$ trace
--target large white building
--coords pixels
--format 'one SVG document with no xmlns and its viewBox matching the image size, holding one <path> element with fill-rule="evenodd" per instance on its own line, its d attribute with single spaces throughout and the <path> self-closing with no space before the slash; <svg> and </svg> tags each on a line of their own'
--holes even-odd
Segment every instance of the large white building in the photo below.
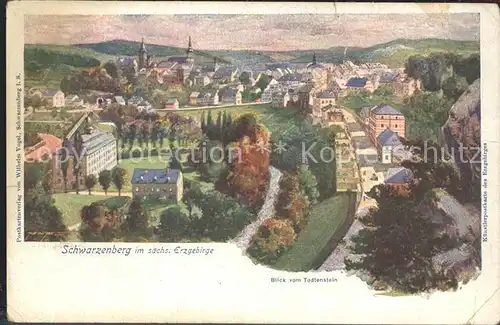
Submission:
<svg viewBox="0 0 500 325">
<path fill-rule="evenodd" d="M 117 150 L 116 139 L 113 134 L 109 132 L 96 131 L 91 133 L 81 135 L 81 154 L 79 154 L 75 148 L 75 139 L 67 139 L 63 141 L 63 146 L 57 150 L 55 157 L 52 161 L 53 165 L 53 187 L 54 191 L 60 191 L 64 190 L 64 179 L 62 169 L 66 160 L 67 165 L 66 190 L 72 190 L 76 189 L 76 176 L 73 168 L 75 161 L 79 161 L 80 165 L 79 176 L 79 189 L 85 189 L 85 178 L 90 175 L 98 176 L 101 171 L 106 170 L 110 170 L 117 165 Z M 80 158 L 75 160 L 75 155 Z"/>
</svg>

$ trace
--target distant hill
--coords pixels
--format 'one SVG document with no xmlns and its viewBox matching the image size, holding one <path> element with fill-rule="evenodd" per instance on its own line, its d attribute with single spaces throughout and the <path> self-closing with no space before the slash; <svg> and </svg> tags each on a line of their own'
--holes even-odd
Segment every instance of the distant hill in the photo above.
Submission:
<svg viewBox="0 0 500 325">
<path fill-rule="evenodd" d="M 393 67 L 402 67 L 411 55 L 426 55 L 435 52 L 452 52 L 458 54 L 468 55 L 479 52 L 480 48 L 480 41 L 462 41 L 438 39 L 424 39 L 418 40 L 399 39 L 384 43 L 365 48 L 352 48 L 347 47 L 346 57 L 351 60 L 356 60 L 362 62 L 378 62 L 386 64 Z M 311 61 L 313 53 L 316 53 L 318 61 L 329 62 L 341 62 L 344 56 L 345 47 L 333 47 L 326 50 L 306 51 L 296 51 L 297 57 L 289 62 L 295 63 L 303 63 Z"/>
<path fill-rule="evenodd" d="M 131 41 L 119 40 L 98 43 L 70 45 L 25 45 L 25 63 L 34 62 L 43 66 L 51 65 L 55 62 L 76 67 L 81 67 L 91 63 L 93 59 L 99 60 L 100 64 L 110 60 L 115 60 L 119 57 L 136 56 L 140 43 Z M 393 67 L 400 67 L 404 65 L 409 57 L 413 55 L 424 55 L 434 52 L 452 52 L 458 54 L 468 55 L 479 52 L 479 41 L 461 41 L 438 39 L 424 39 L 418 40 L 398 39 L 393 41 L 365 48 L 353 47 L 348 47 L 346 55 L 348 59 L 360 62 L 377 61 Z M 213 62 L 215 57 L 221 63 L 247 64 L 256 63 L 268 63 L 280 61 L 285 61 L 293 63 L 310 63 L 315 52 L 319 62 L 341 62 L 344 57 L 345 47 L 336 46 L 327 49 L 286 51 L 279 52 L 261 51 L 224 50 L 219 51 L 205 50 L 195 50 L 193 56 L 196 62 L 203 63 Z M 147 44 L 148 53 L 157 59 L 185 54 L 185 48 Z"/>
<path fill-rule="evenodd" d="M 122 40 L 114 40 L 105 42 L 89 44 L 77 44 L 72 46 L 74 47 L 84 49 L 90 49 L 97 52 L 115 56 L 136 56 L 140 45 L 140 43 L 138 42 Z M 159 58 L 173 56 L 178 56 L 185 55 L 187 49 L 183 48 L 150 44 L 146 44 L 147 52 L 154 57 Z M 213 62 L 215 56 L 218 60 L 220 63 L 230 63 L 230 62 L 210 51 L 200 51 L 195 49 L 193 53 L 193 57 L 196 62 L 207 63 Z"/>
</svg>

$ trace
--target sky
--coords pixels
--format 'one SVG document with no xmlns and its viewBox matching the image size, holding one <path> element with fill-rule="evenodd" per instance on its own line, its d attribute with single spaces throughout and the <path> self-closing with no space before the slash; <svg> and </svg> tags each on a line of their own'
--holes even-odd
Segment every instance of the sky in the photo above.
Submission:
<svg viewBox="0 0 500 325">
<path fill-rule="evenodd" d="M 327 15 L 312 14 L 272 15 L 110 15 L 104 16 L 92 15 L 60 15 L 56 16 L 42 15 L 25 17 L 25 43 L 34 44 L 69 44 L 92 43 L 121 39 L 139 42 L 143 36 L 146 43 L 182 47 L 187 45 L 188 36 L 192 37 L 194 49 L 204 50 L 247 50 L 276 51 L 321 49 L 338 46 L 365 47 L 390 41 L 399 38 L 417 39 L 422 38 L 439 38 L 461 40 L 479 40 L 479 14 L 357 14 Z"/>
</svg>

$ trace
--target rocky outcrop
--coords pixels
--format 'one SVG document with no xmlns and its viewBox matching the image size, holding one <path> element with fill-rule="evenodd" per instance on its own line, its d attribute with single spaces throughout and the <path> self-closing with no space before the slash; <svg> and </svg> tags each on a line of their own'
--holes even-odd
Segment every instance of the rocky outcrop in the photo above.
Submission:
<svg viewBox="0 0 500 325">
<path fill-rule="evenodd" d="M 481 161 L 479 153 L 481 149 L 481 138 L 480 138 L 481 124 L 480 79 L 476 79 L 468 88 L 451 108 L 449 112 L 449 117 L 442 129 L 445 142 L 445 148 L 448 153 L 454 160 L 455 164 L 459 170 L 463 183 L 472 185 L 465 188 L 469 191 L 468 197 L 475 199 L 479 198 L 480 185 Z"/>
</svg>

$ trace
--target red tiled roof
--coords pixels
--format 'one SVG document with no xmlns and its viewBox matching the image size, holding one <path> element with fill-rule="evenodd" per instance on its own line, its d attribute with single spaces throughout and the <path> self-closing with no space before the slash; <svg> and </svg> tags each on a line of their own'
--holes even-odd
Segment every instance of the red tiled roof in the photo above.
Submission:
<svg viewBox="0 0 500 325">
<path fill-rule="evenodd" d="M 62 146 L 62 140 L 50 134 L 38 133 L 38 136 L 43 140 L 38 143 L 26 149 L 25 150 L 25 161 L 30 162 L 36 161 L 40 161 L 45 155 L 49 154 L 52 156 L 56 151 L 56 150 Z"/>
</svg>

